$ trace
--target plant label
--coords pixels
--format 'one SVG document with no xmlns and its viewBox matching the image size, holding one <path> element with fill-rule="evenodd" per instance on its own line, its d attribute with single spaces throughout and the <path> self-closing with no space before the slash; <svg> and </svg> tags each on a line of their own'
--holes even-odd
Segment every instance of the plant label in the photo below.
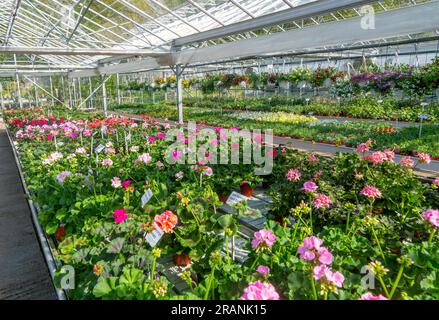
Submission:
<svg viewBox="0 0 439 320">
<path fill-rule="evenodd" d="M 126 136 L 126 140 L 129 141 L 130 141 L 132 137 L 131 133 L 130 133 Z"/>
<path fill-rule="evenodd" d="M 104 150 L 105 146 L 101 144 L 99 144 L 96 149 L 96 151 L 95 149 L 96 153 L 100 153 Z"/>
<path fill-rule="evenodd" d="M 150 188 L 149 188 L 141 198 L 141 206 L 142 208 L 148 203 L 151 198 L 153 194 Z"/>
<path fill-rule="evenodd" d="M 238 203 L 242 201 L 249 200 L 249 198 L 241 194 L 236 192 L 232 192 L 228 198 L 227 202 L 225 203 L 230 206 L 231 206 Z"/>
<path fill-rule="evenodd" d="M 145 236 L 146 241 L 148 242 L 151 247 L 155 247 L 160 240 L 164 234 L 164 232 L 160 229 L 156 223 L 154 223 L 154 229 L 151 233 L 147 233 Z"/>
</svg>

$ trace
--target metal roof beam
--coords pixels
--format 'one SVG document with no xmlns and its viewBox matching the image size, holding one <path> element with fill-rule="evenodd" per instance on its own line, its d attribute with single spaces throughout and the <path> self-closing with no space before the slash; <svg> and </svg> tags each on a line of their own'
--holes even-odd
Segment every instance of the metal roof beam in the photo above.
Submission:
<svg viewBox="0 0 439 320">
<path fill-rule="evenodd" d="M 189 64 L 212 61 L 219 61 L 239 57 L 271 55 L 278 53 L 286 53 L 304 49 L 319 48 L 326 46 L 337 46 L 341 44 L 354 43 L 359 41 L 374 40 L 409 34 L 429 32 L 437 30 L 439 25 L 439 17 L 436 13 L 439 9 L 439 1 L 432 1 L 427 3 L 375 14 L 376 29 L 363 29 L 361 25 L 361 17 L 311 26 L 306 28 L 268 35 L 246 40 L 197 49 L 188 49 L 173 53 L 173 64 Z"/>
<path fill-rule="evenodd" d="M 249 31 L 256 30 L 275 25 L 284 24 L 296 20 L 309 18 L 315 16 L 322 15 L 334 11 L 367 4 L 377 1 L 371 0 L 323 0 L 319 1 L 316 1 L 274 13 L 248 20 L 209 30 L 195 34 L 179 38 L 173 41 L 173 45 L 176 47 L 187 45 L 197 42 L 205 41 L 232 35 Z"/>
<path fill-rule="evenodd" d="M 10 18 L 7 31 L 5 37 L 4 41 L 4 45 L 7 45 L 12 34 L 12 32 L 15 20 L 21 3 L 21 0 L 16 0 L 13 11 Z"/>
<path fill-rule="evenodd" d="M 130 18 L 124 14 L 109 6 L 103 2 L 98 0 L 96 0 L 96 2 L 108 9 L 114 13 L 122 17 L 130 22 L 134 25 L 151 35 L 159 39 L 160 41 L 165 42 L 167 41 L 165 40 L 156 34 L 147 29 L 142 25 Z"/>
<path fill-rule="evenodd" d="M 89 0 L 89 2 L 85 8 L 83 7 L 85 6 L 81 6 L 81 11 L 73 29 L 68 37 L 67 36 L 66 43 L 68 44 L 72 38 L 74 34 L 80 25 L 82 20 L 87 13 L 94 0 Z"/>
<path fill-rule="evenodd" d="M 173 16 L 177 19 L 179 20 L 193 29 L 198 32 L 200 32 L 200 30 L 196 27 L 190 23 L 185 19 L 181 17 L 171 10 L 168 7 L 161 3 L 155 0 L 149 0 L 153 3 L 160 7 Z"/>
<path fill-rule="evenodd" d="M 155 23 L 172 33 L 178 37 L 180 37 L 180 35 L 170 28 L 153 17 L 147 14 L 138 8 L 134 5 L 130 3 L 125 0 L 119 0 L 118 2 L 122 4 L 128 8 L 132 10 L 143 17 L 153 21 Z"/>
<path fill-rule="evenodd" d="M 51 55 L 65 55 L 70 56 L 74 55 L 95 56 L 124 56 L 128 55 L 141 56 L 148 56 L 153 57 L 168 56 L 169 52 L 144 49 L 109 49 L 87 48 L 70 48 L 48 47 L 10 47 L 0 46 L 0 52 L 23 54 Z"/>
</svg>

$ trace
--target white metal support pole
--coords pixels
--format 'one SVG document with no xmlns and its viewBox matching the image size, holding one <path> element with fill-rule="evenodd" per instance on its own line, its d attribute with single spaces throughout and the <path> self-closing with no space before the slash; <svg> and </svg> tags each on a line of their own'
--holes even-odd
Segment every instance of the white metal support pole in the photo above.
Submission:
<svg viewBox="0 0 439 320">
<path fill-rule="evenodd" d="M 20 108 L 22 109 L 23 107 L 22 99 L 21 97 L 20 86 L 20 82 L 18 73 L 16 73 L 16 77 L 17 91 L 17 96 Z M 14 54 L 14 64 L 17 65 L 16 54 Z"/>
<path fill-rule="evenodd" d="M 50 86 L 51 100 L 51 104 L 53 108 L 54 105 L 54 98 L 53 87 L 53 83 L 52 76 L 50 76 L 49 79 Z"/>
<path fill-rule="evenodd" d="M 104 115 L 107 116 L 107 97 L 106 86 L 106 82 L 104 78 L 104 76 L 102 76 L 102 85 L 103 101 Z"/>
<path fill-rule="evenodd" d="M 62 91 L 62 101 L 65 102 L 65 90 L 64 77 L 65 76 L 61 75 L 61 79 Z"/>
<path fill-rule="evenodd" d="M 3 96 L 3 87 L 1 83 L 0 84 L 0 101 L 1 105 L 0 105 L 2 110 L 6 109 L 5 108 Z"/>
<path fill-rule="evenodd" d="M 121 105 L 120 87 L 120 80 L 119 73 L 117 73 L 116 76 L 116 83 L 117 95 L 117 99 L 118 105 Z"/>
<path fill-rule="evenodd" d="M 38 86 L 34 85 L 35 102 L 35 106 L 38 108 L 39 103 L 38 98 L 38 94 L 37 87 Z M 34 83 L 37 83 L 36 80 L 35 76 L 33 79 Z"/>
<path fill-rule="evenodd" d="M 178 120 L 180 124 L 183 124 L 183 97 L 182 78 L 182 73 L 183 73 L 181 64 L 177 64 L 175 69 L 177 84 L 177 100 L 178 116 Z"/>
<path fill-rule="evenodd" d="M 78 84 L 78 89 L 79 99 L 82 104 L 82 99 L 81 84 L 81 78 L 77 78 Z"/>
<path fill-rule="evenodd" d="M 73 108 L 75 104 L 76 106 L 78 99 L 77 97 L 76 82 L 74 77 L 71 82 L 72 83 L 73 95 L 73 101 L 74 99 L 73 106 L 72 106 Z"/>
<path fill-rule="evenodd" d="M 67 83 L 69 94 L 69 107 L 72 108 L 73 108 L 72 97 L 72 93 L 69 79 L 67 79 Z"/>
<path fill-rule="evenodd" d="M 89 88 L 90 104 L 90 109 L 93 109 L 93 96 L 92 81 L 90 76 L 89 78 Z"/>
</svg>

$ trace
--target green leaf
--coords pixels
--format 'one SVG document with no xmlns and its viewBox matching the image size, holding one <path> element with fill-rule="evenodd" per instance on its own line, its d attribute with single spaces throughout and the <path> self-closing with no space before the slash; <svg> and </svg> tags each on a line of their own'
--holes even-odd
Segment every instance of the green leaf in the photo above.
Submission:
<svg viewBox="0 0 439 320">
<path fill-rule="evenodd" d="M 108 277 L 110 278 L 101 279 L 100 278 L 93 290 L 93 294 L 97 297 L 104 297 L 109 295 L 116 287 L 116 282 L 117 278 L 113 277 Z"/>
<path fill-rule="evenodd" d="M 108 253 L 112 253 L 114 254 L 119 253 L 122 249 L 125 242 L 125 239 L 121 237 L 120 237 L 111 241 L 107 251 Z"/>
<path fill-rule="evenodd" d="M 143 274 L 141 270 L 134 268 L 130 268 L 132 269 L 127 269 L 125 270 L 120 278 L 120 284 L 135 285 L 139 282 L 140 282 L 143 276 Z"/>
<path fill-rule="evenodd" d="M 233 215 L 229 214 L 226 214 L 219 217 L 217 221 L 218 221 L 219 225 L 225 229 L 225 228 L 229 228 L 233 223 Z"/>
</svg>

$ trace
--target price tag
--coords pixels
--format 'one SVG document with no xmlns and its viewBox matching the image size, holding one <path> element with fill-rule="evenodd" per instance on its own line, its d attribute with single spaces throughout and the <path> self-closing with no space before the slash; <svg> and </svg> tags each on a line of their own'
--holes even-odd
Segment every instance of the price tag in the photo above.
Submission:
<svg viewBox="0 0 439 320">
<path fill-rule="evenodd" d="M 146 241 L 150 244 L 151 247 L 155 247 L 160 240 L 164 234 L 164 232 L 159 228 L 157 224 L 154 223 L 154 229 L 151 233 L 147 233 L 145 236 Z"/>
<path fill-rule="evenodd" d="M 96 149 L 95 151 L 96 153 L 100 153 L 104 150 L 105 146 L 101 144 L 99 144 Z"/>
<path fill-rule="evenodd" d="M 232 192 L 228 198 L 228 199 L 226 203 L 227 204 L 230 206 L 231 206 L 237 203 L 247 200 L 249 200 L 249 198 L 241 194 L 236 192 Z"/>
<path fill-rule="evenodd" d="M 149 201 L 153 195 L 153 194 L 150 188 L 149 188 L 141 198 L 141 207 L 143 208 Z"/>
</svg>

